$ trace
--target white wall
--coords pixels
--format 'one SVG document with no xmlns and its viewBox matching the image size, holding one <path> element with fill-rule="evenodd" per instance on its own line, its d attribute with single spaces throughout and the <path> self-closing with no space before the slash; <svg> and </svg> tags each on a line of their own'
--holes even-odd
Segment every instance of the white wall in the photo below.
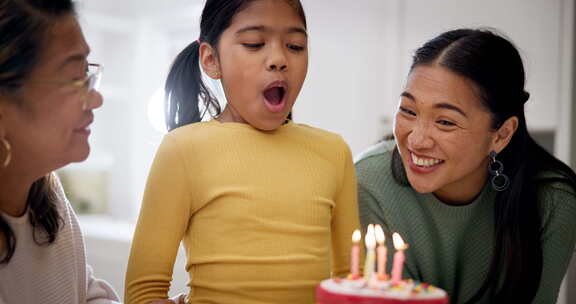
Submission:
<svg viewBox="0 0 576 304">
<path fill-rule="evenodd" d="M 109 172 L 109 181 L 107 190 L 109 213 L 114 218 L 133 221 L 137 216 L 147 174 L 157 147 L 163 134 L 155 129 L 148 119 L 148 103 L 155 92 L 163 87 L 167 72 L 172 61 L 178 52 L 198 35 L 197 26 L 200 6 L 196 4 L 146 11 L 131 10 L 143 7 L 138 3 L 125 2 L 128 7 L 116 6 L 117 10 L 103 4 L 111 1 L 101 2 L 85 2 L 80 5 L 80 20 L 87 39 L 92 49 L 90 60 L 103 64 L 104 70 L 101 92 L 104 98 L 104 106 L 97 111 L 91 139 L 92 153 L 86 162 L 74 165 L 69 168 L 78 170 L 99 168 Z"/>
<path fill-rule="evenodd" d="M 318 1 L 304 2 L 308 20 L 310 43 L 310 60 L 309 73 L 301 94 L 296 104 L 294 113 L 296 121 L 311 124 L 341 134 L 356 154 L 377 141 L 382 135 L 390 130 L 390 124 L 382 124 L 383 120 L 391 120 L 391 108 L 397 98 L 390 95 L 392 81 L 390 72 L 394 59 L 387 55 L 392 39 L 390 29 L 394 28 L 388 15 L 387 1 L 375 0 L 364 0 L 358 3 L 345 0 Z"/>
</svg>

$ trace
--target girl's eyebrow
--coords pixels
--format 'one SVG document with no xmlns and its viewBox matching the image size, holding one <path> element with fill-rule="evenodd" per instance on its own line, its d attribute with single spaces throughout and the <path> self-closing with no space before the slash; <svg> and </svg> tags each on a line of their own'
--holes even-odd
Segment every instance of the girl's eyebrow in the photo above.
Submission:
<svg viewBox="0 0 576 304">
<path fill-rule="evenodd" d="M 236 30 L 236 35 L 237 35 L 241 34 L 245 32 L 252 31 L 266 32 L 267 30 L 265 26 L 249 26 L 242 28 L 237 31 Z"/>
<path fill-rule="evenodd" d="M 261 25 L 257 26 L 248 26 L 240 29 L 234 34 L 238 35 L 249 31 L 270 32 L 271 31 L 268 27 Z M 307 37 L 308 36 L 306 30 L 300 27 L 290 27 L 285 31 L 288 33 L 300 33 Z"/>
<path fill-rule="evenodd" d="M 287 33 L 298 33 L 302 34 L 306 37 L 308 37 L 306 30 L 302 28 L 298 27 L 290 27 L 287 31 Z"/>
</svg>

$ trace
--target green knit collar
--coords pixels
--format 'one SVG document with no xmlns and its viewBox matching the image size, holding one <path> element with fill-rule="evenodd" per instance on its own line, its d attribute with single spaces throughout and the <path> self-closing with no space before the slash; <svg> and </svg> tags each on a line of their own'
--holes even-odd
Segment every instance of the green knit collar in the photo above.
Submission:
<svg viewBox="0 0 576 304">
<path fill-rule="evenodd" d="M 482 190 L 476 199 L 470 203 L 465 205 L 450 205 L 443 202 L 436 197 L 433 193 L 419 194 L 420 199 L 436 216 L 457 219 L 465 219 L 470 218 L 473 214 L 477 213 L 478 209 L 488 208 L 492 207 L 495 200 L 495 191 L 493 191 L 488 183 L 487 183 Z"/>
</svg>

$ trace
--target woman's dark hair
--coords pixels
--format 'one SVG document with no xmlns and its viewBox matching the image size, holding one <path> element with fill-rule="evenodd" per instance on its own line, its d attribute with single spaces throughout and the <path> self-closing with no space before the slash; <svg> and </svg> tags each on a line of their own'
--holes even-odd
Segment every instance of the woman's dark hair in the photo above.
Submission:
<svg viewBox="0 0 576 304">
<path fill-rule="evenodd" d="M 0 95 L 17 97 L 22 84 L 37 65 L 46 40 L 46 33 L 62 17 L 75 14 L 74 5 L 70 0 L 0 0 Z M 58 184 L 55 177 L 52 173 L 33 182 L 28 194 L 27 203 L 29 210 L 29 220 L 34 229 L 34 239 L 38 245 L 50 244 L 54 242 L 61 224 L 60 216 L 57 209 L 57 200 L 61 199 L 58 194 Z M 0 264 L 5 264 L 9 262 L 15 251 L 17 241 L 13 231 L 7 222 L 0 216 Z M 19 98 L 12 98 L 13 102 L 18 102 Z"/>
<path fill-rule="evenodd" d="M 169 131 L 182 126 L 200 121 L 207 111 L 213 118 L 221 113 L 219 102 L 202 81 L 202 75 L 199 60 L 199 45 L 203 42 L 208 43 L 217 50 L 220 36 L 231 24 L 233 17 L 247 7 L 253 0 L 207 0 L 202 13 L 200 27 L 200 36 L 198 40 L 191 43 L 178 55 L 172 65 L 165 85 L 166 103 L 166 123 Z M 306 17 L 302 6 L 299 0 L 285 0 L 294 8 L 306 27 Z"/>
<path fill-rule="evenodd" d="M 444 33 L 426 43 L 414 53 L 411 71 L 418 66 L 439 65 L 472 81 L 479 90 L 479 96 L 483 106 L 492 114 L 492 130 L 498 130 L 506 120 L 515 115 L 518 119 L 518 127 L 507 147 L 497 157 L 504 164 L 511 183 L 508 189 L 497 194 L 494 213 L 495 217 L 495 241 L 492 260 L 487 277 L 482 286 L 471 299 L 460 299 L 471 303 L 478 302 L 488 294 L 491 303 L 527 303 L 532 302 L 537 292 L 541 278 L 543 263 L 541 239 L 542 235 L 538 198 L 538 192 L 547 184 L 561 181 L 576 189 L 576 175 L 569 167 L 557 159 L 536 143 L 528 132 L 523 106 L 530 96 L 524 89 L 525 75 L 522 60 L 518 51 L 510 41 L 488 30 L 459 29 Z M 392 161 L 393 176 L 399 181 L 404 169 L 396 149 Z M 540 174 L 545 171 L 551 171 L 562 177 L 546 178 Z"/>
</svg>

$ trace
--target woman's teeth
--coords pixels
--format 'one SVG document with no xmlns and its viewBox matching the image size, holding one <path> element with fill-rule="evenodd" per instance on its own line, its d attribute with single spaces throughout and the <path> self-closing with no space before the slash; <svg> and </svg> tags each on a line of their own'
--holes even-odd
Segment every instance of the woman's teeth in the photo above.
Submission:
<svg viewBox="0 0 576 304">
<path fill-rule="evenodd" d="M 415 155 L 416 154 L 411 153 L 411 155 L 413 163 L 417 165 L 417 166 L 426 167 L 430 167 L 438 164 L 444 161 L 443 160 L 426 158 L 420 158 Z"/>
</svg>

